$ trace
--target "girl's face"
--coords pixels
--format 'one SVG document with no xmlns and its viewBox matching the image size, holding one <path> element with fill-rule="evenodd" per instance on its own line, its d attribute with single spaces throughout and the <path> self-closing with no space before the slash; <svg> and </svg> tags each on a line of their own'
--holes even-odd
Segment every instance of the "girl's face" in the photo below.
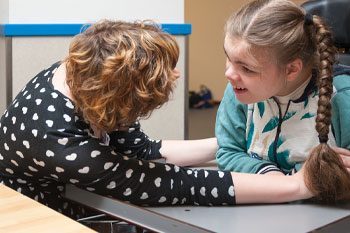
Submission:
<svg viewBox="0 0 350 233">
<path fill-rule="evenodd" d="M 257 48 L 250 48 L 250 52 L 247 44 L 244 40 L 234 39 L 225 36 L 224 49 L 227 56 L 226 63 L 226 68 L 225 75 L 232 86 L 237 99 L 241 102 L 247 104 L 254 103 L 265 100 L 273 96 L 282 96 L 286 94 L 285 91 L 287 77 L 278 67 L 275 61 L 273 54 L 269 53 L 267 49 Z"/>
</svg>

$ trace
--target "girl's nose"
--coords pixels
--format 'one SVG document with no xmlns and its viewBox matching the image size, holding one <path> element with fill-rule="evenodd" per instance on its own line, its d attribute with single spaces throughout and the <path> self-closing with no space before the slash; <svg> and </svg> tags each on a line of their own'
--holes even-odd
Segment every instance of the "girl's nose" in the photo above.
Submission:
<svg viewBox="0 0 350 233">
<path fill-rule="evenodd" d="M 226 78 L 230 80 L 235 80 L 239 79 L 239 74 L 237 73 L 232 65 L 226 65 L 226 69 L 225 74 Z"/>
</svg>

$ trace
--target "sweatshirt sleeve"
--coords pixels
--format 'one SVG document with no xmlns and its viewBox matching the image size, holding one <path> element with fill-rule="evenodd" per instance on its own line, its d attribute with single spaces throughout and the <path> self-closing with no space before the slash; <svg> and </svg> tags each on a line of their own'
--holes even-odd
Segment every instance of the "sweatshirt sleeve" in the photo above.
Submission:
<svg viewBox="0 0 350 233">
<path fill-rule="evenodd" d="M 262 160 L 252 157 L 247 154 L 246 130 L 247 112 L 247 106 L 239 102 L 233 92 L 232 87 L 229 83 L 226 89 L 217 114 L 215 131 L 219 146 L 216 156 L 217 163 L 220 169 L 238 172 L 255 173 L 263 174 L 272 171 L 281 171 L 274 164 L 266 160 Z"/>
<path fill-rule="evenodd" d="M 336 140 L 337 146 L 343 148 L 350 149 L 350 90 L 350 75 L 340 75 L 335 78 L 334 82 L 335 88 L 336 86 L 337 91 L 335 95 L 332 99 L 332 124 L 333 130 Z"/>
</svg>

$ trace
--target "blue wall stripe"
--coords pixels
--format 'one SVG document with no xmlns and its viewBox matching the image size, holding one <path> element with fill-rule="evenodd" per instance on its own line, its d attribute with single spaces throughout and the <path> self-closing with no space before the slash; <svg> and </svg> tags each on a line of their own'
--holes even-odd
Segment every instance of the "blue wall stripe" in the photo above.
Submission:
<svg viewBox="0 0 350 233">
<path fill-rule="evenodd" d="M 0 36 L 10 37 L 23 36 L 73 36 L 80 33 L 83 26 L 86 26 L 86 24 L 0 24 Z M 165 31 L 173 35 L 187 35 L 191 34 L 192 30 L 192 24 L 160 24 L 161 28 Z"/>
<path fill-rule="evenodd" d="M 188 35 L 192 33 L 192 25 L 190 24 L 161 24 L 161 28 L 165 31 L 173 35 Z"/>
</svg>

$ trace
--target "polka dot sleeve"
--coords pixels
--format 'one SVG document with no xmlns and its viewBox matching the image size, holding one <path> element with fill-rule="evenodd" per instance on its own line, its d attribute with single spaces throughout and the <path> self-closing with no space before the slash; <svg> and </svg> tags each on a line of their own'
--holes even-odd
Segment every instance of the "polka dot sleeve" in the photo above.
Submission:
<svg viewBox="0 0 350 233">
<path fill-rule="evenodd" d="M 135 157 L 140 159 L 151 160 L 159 159 L 162 157 L 160 153 L 161 144 L 161 140 L 151 140 L 141 129 L 140 124 L 141 123 L 137 122 L 132 125 L 125 130 L 121 131 L 115 131 L 109 134 L 109 145 L 113 146 L 115 151 L 128 156 L 129 157 Z"/>
<path fill-rule="evenodd" d="M 195 170 L 184 168 L 169 164 L 164 164 L 134 159 L 118 154 L 108 146 L 102 145 L 97 139 L 87 138 L 83 145 L 79 145 L 79 141 L 75 137 L 66 139 L 64 138 L 57 138 L 57 142 L 63 142 L 70 145 L 69 149 L 56 147 L 56 151 L 60 151 L 61 156 L 55 156 L 59 159 L 50 163 L 55 165 L 50 170 L 57 175 L 59 181 L 65 183 L 71 183 L 76 185 L 81 188 L 103 195 L 127 201 L 136 204 L 159 205 L 189 204 L 210 205 L 234 204 L 234 194 L 232 180 L 230 173 L 226 172 L 206 170 Z"/>
</svg>

